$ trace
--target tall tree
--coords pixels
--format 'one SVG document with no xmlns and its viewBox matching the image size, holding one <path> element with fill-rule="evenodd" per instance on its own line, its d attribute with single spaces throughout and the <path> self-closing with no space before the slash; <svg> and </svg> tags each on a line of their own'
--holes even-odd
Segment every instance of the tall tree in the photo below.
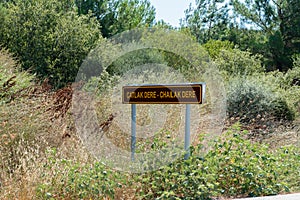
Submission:
<svg viewBox="0 0 300 200">
<path fill-rule="evenodd" d="M 277 7 L 278 18 L 280 22 L 280 31 L 282 35 L 284 44 L 287 50 L 293 51 L 291 52 L 293 53 L 300 53 L 300 1 L 298 0 L 291 0 L 287 1 L 287 0 L 276 1 L 274 0 L 274 2 Z"/>
<path fill-rule="evenodd" d="M 0 8 L 0 44 L 7 48 L 17 56 L 20 60 L 24 69 L 29 69 L 40 78 L 49 78 L 50 82 L 56 87 L 63 87 L 66 83 L 74 81 L 78 70 L 83 60 L 91 49 L 95 47 L 97 41 L 102 40 L 97 21 L 87 16 L 78 16 L 74 6 L 71 0 L 65 0 L 61 1 L 53 0 L 15 0 L 15 3 L 10 2 L 4 7 Z"/>
<path fill-rule="evenodd" d="M 276 8 L 274 4 L 271 4 L 272 0 L 247 0 L 243 1 L 239 0 L 231 0 L 231 2 L 234 8 L 234 10 L 238 15 L 243 23 L 251 26 L 255 25 L 254 26 L 258 27 L 264 31 L 270 34 L 277 25 L 278 27 L 278 23 L 277 16 L 275 8 Z"/>
<path fill-rule="evenodd" d="M 292 66 L 292 60 L 291 58 L 292 54 L 300 52 L 300 0 L 247 0 L 243 1 L 239 0 L 231 0 L 235 12 L 237 13 L 244 23 L 247 23 L 251 25 L 255 25 L 255 29 L 263 31 L 269 39 L 269 50 L 271 54 L 274 64 L 279 70 L 284 71 Z"/>
<path fill-rule="evenodd" d="M 191 6 L 185 12 L 185 18 L 182 22 L 182 26 L 190 28 L 193 35 L 195 35 L 197 39 L 200 43 L 204 43 L 211 39 L 219 39 L 223 37 L 228 27 L 230 21 L 229 16 L 229 8 L 227 3 L 223 0 L 196 0 L 196 9 Z"/>
<path fill-rule="evenodd" d="M 79 14 L 86 14 L 90 11 L 96 17 L 99 22 L 101 26 L 101 32 L 104 37 L 109 37 L 118 33 L 138 27 L 152 25 L 154 24 L 155 15 L 155 11 L 154 7 L 150 4 L 149 0 L 75 0 L 78 10 Z"/>
</svg>

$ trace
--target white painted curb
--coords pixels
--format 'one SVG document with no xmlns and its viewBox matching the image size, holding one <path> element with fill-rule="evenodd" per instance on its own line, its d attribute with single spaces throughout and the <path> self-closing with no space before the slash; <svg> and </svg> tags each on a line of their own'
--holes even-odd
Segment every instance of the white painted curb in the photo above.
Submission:
<svg viewBox="0 0 300 200">
<path fill-rule="evenodd" d="M 236 200 L 300 200 L 300 193 L 296 193 L 295 194 L 279 195 L 273 196 L 259 197 L 247 198 L 233 199 Z"/>
</svg>

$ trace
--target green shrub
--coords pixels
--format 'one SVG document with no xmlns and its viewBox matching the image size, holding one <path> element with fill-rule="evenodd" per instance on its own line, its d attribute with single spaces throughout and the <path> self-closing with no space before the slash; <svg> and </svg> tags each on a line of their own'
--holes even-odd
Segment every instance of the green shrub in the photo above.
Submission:
<svg viewBox="0 0 300 200">
<path fill-rule="evenodd" d="M 121 175 L 117 172 L 110 169 L 106 168 L 104 164 L 98 162 L 94 162 L 89 164 L 83 164 L 77 161 L 70 160 L 59 158 L 58 154 L 56 149 L 51 149 L 46 153 L 47 161 L 44 165 L 44 173 L 41 177 L 40 182 L 37 188 L 37 197 L 44 199 L 55 198 L 59 197 L 61 199 L 102 199 L 106 197 L 111 197 L 109 198 L 114 199 L 115 193 L 116 188 L 122 187 L 124 183 Z M 46 176 L 51 176 L 50 179 Z"/>
<path fill-rule="evenodd" d="M 20 59 L 23 68 L 37 74 L 38 78 L 49 78 L 51 83 L 56 87 L 63 87 L 66 83 L 74 81 L 79 67 L 86 56 L 95 43 L 100 37 L 100 32 L 96 20 L 86 15 L 78 16 L 76 11 L 73 6 L 69 1 L 45 0 L 34 0 L 26 1 L 18 0 L 6 4 L 6 6 L 1 8 L 5 14 L 0 16 L 1 20 L 0 29 L 1 35 L 0 42 Z"/>
<path fill-rule="evenodd" d="M 290 105 L 293 106 L 298 115 L 300 115 L 300 57 L 299 55 L 295 57 L 294 58 L 294 65 L 292 69 L 288 70 L 287 74 L 286 72 L 284 79 L 285 77 L 286 88 L 285 86 L 286 93 L 286 97 L 289 101 Z"/>
<path fill-rule="evenodd" d="M 91 77 L 86 84 L 85 84 L 83 89 L 88 92 L 95 92 L 95 89 L 97 95 L 105 94 L 105 92 L 107 93 L 112 90 L 112 88 L 116 85 L 118 80 L 120 79 L 119 76 L 115 75 L 110 75 L 107 71 L 103 71 L 100 75 L 100 76 L 95 77 Z"/>
<path fill-rule="evenodd" d="M 236 49 L 228 50 L 221 50 L 218 56 L 214 61 L 224 76 L 224 78 L 228 80 L 231 77 L 241 76 L 252 75 L 258 73 L 264 72 L 264 68 L 262 66 L 261 60 L 262 56 L 260 55 L 252 55 L 250 52 L 246 51 L 242 51 L 238 49 L 234 48 Z"/>
<path fill-rule="evenodd" d="M 17 63 L 11 54 L 9 54 L 7 50 L 1 49 L 0 52 L 0 104 L 12 100 L 15 94 L 33 85 L 34 76 L 29 74 L 28 72 L 22 71 L 21 71 L 17 65 Z"/>
<path fill-rule="evenodd" d="M 203 46 L 207 51 L 212 59 L 216 59 L 220 54 L 222 50 L 233 50 L 234 46 L 234 44 L 229 41 L 213 40 L 209 40 L 208 42 L 203 45 Z"/>
<path fill-rule="evenodd" d="M 163 57 L 163 53 L 158 50 L 154 49 L 147 48 L 145 49 L 141 49 L 133 51 L 130 52 L 122 56 L 116 60 L 109 66 L 108 66 L 107 70 L 111 75 L 115 74 L 118 75 L 122 75 L 129 71 L 130 70 L 136 68 L 134 67 L 139 67 L 144 65 L 153 63 L 156 64 L 166 64 Z"/>
<path fill-rule="evenodd" d="M 201 144 L 192 149 L 192 156 L 187 160 L 179 160 L 156 171 L 139 176 L 138 180 L 141 184 L 139 189 L 141 198 L 148 199 L 209 199 L 216 196 L 229 197 L 254 196 L 272 195 L 289 190 L 289 186 L 293 188 L 298 183 L 294 178 L 294 173 L 298 174 L 299 164 L 299 149 L 293 149 L 293 147 L 286 147 L 273 152 L 269 151 L 268 146 L 248 141 L 244 139 L 243 135 L 247 133 L 240 131 L 239 126 L 236 126 L 214 142 L 212 150 L 203 156 Z"/>
<path fill-rule="evenodd" d="M 300 86 L 300 53 L 299 55 L 295 55 L 293 58 L 293 68 L 288 70 L 286 74 L 285 75 L 286 82 L 288 86 Z"/>
<path fill-rule="evenodd" d="M 288 180 L 284 177 L 281 172 L 286 172 L 286 176 L 292 177 L 292 173 L 296 172 L 299 165 L 296 159 L 299 159 L 299 152 L 295 151 L 288 152 L 289 156 L 293 157 L 289 162 L 284 160 L 285 155 L 283 155 L 281 151 L 270 152 L 267 145 L 256 143 L 252 143 L 249 141 L 244 139 L 243 134 L 248 133 L 239 131 L 239 127 L 237 126 L 227 132 L 225 138 L 215 143 L 214 148 L 207 156 L 208 163 L 214 161 L 216 171 L 216 181 L 218 184 L 218 188 L 221 193 L 226 196 L 252 196 L 273 195 L 283 191 L 289 191 L 289 183 L 284 181 Z M 284 168 L 284 164 L 288 164 L 290 161 L 293 168 L 289 171 Z"/>
<path fill-rule="evenodd" d="M 185 160 L 181 159 L 175 162 L 163 167 L 156 171 L 150 172 L 142 175 L 138 177 L 138 181 L 141 183 L 141 187 L 139 189 L 141 198 L 148 199 L 208 199 L 212 196 L 218 194 L 217 189 L 217 185 L 215 181 L 215 175 L 210 173 L 208 169 L 207 165 L 205 165 L 202 158 L 192 156 L 189 160 Z"/>
<path fill-rule="evenodd" d="M 259 83 L 264 85 L 264 87 L 271 91 L 278 96 L 287 103 L 289 109 L 297 115 L 299 115 L 300 113 L 300 86 L 296 85 L 292 85 L 294 79 L 295 80 L 300 76 L 297 76 L 297 67 L 293 68 L 295 69 L 290 70 L 286 73 L 275 71 L 265 73 L 257 74 L 256 76 L 246 77 L 254 81 L 259 80 Z"/>
<path fill-rule="evenodd" d="M 275 93 L 266 85 L 256 79 L 236 78 L 231 80 L 228 84 L 227 99 L 227 111 L 229 117 L 239 118 L 241 122 L 246 123 L 251 123 L 252 121 L 265 119 L 263 121 L 274 120 L 294 120 L 295 114 L 292 109 L 288 106 L 287 101 L 281 96 Z"/>
<path fill-rule="evenodd" d="M 146 31 L 141 39 L 141 43 L 148 47 L 150 47 L 161 50 L 159 51 L 163 56 L 163 61 L 165 61 L 167 65 L 177 70 L 181 73 L 190 81 L 192 81 L 199 78 L 199 74 L 204 73 L 207 66 L 206 64 L 209 62 L 209 56 L 206 50 L 191 36 L 189 32 L 184 30 L 178 31 L 163 29 L 159 29 L 157 26 L 150 31 Z"/>
</svg>

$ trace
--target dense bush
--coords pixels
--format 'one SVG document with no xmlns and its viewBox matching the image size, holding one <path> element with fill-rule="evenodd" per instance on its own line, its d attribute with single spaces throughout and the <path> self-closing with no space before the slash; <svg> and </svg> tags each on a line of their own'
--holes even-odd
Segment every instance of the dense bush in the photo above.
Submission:
<svg viewBox="0 0 300 200">
<path fill-rule="evenodd" d="M 290 110 L 296 114 L 296 118 L 300 113 L 300 85 L 297 85 L 298 80 L 300 76 L 300 69 L 295 62 L 293 69 L 288 70 L 286 73 L 281 72 L 277 71 L 270 72 L 257 74 L 254 76 L 249 76 L 246 78 L 252 81 L 250 82 L 257 82 L 259 79 L 259 84 L 263 84 L 265 89 L 266 87 L 268 91 L 273 91 L 271 92 L 277 95 L 275 96 L 280 96 L 280 98 L 286 102 Z"/>
<path fill-rule="evenodd" d="M 229 41 L 213 40 L 209 40 L 208 42 L 203 45 L 203 46 L 207 51 L 212 59 L 216 59 L 220 54 L 221 51 L 224 50 L 233 50 L 234 46 L 234 44 Z"/>
<path fill-rule="evenodd" d="M 150 49 L 146 48 L 147 49 L 141 49 L 133 51 L 130 52 L 119 58 L 112 63 L 107 69 L 107 71 L 111 74 L 123 75 L 131 69 L 133 69 L 137 67 L 140 67 L 144 65 L 153 63 L 156 64 L 166 64 L 163 57 L 163 53 L 158 50 L 154 49 Z"/>
<path fill-rule="evenodd" d="M 293 68 L 289 70 L 288 71 L 285 75 L 285 79 L 286 85 L 285 89 L 287 92 L 286 96 L 290 103 L 295 109 L 298 115 L 300 115 L 300 55 L 298 55 L 294 57 L 294 61 Z"/>
<path fill-rule="evenodd" d="M 180 159 L 166 166 L 163 166 L 158 170 L 141 174 L 130 174 L 114 171 L 106 167 L 101 163 L 97 162 L 86 164 L 59 158 L 55 149 L 51 149 L 47 154 L 47 162 L 42 166 L 44 167 L 41 181 L 38 185 L 37 192 L 38 197 L 43 199 L 54 198 L 79 198 L 83 199 L 92 198 L 102 198 L 109 197 L 115 199 L 118 192 L 125 193 L 135 191 L 135 197 L 145 199 L 209 199 L 215 197 L 232 197 L 274 195 L 279 193 L 297 189 L 297 181 L 294 176 L 300 166 L 298 161 L 300 157 L 299 151 L 293 147 L 283 147 L 275 151 L 270 151 L 267 145 L 253 143 L 243 138 L 247 132 L 240 130 L 239 125 L 236 125 L 225 134 L 213 143 L 213 148 L 207 154 L 203 154 L 201 144 L 192 148 L 192 154 L 188 160 Z"/>
<path fill-rule="evenodd" d="M 1 9 L 2 13 L 0 15 L 1 20 L 0 29 L 1 35 L 0 42 L 18 57 L 22 63 L 23 69 L 29 69 L 41 78 L 49 77 L 51 83 L 56 87 L 60 87 L 69 82 L 73 81 L 82 62 L 91 48 L 93 48 L 100 35 L 98 24 L 94 19 L 86 15 L 78 16 L 76 11 L 73 6 L 69 1 L 43 0 L 34 0 L 26 1 L 18 0 L 5 4 Z"/>
<path fill-rule="evenodd" d="M 287 84 L 287 86 L 300 86 L 300 54 L 293 56 L 293 68 L 288 70 L 286 74 L 286 77 L 285 77 Z"/>
<path fill-rule="evenodd" d="M 140 193 L 144 199 L 150 199 L 156 198 L 161 199 L 209 199 L 215 196 L 237 197 L 238 196 L 257 196 L 278 194 L 280 192 L 289 190 L 289 184 L 293 187 L 296 181 L 291 181 L 294 173 L 299 169 L 299 153 L 291 148 L 283 148 L 274 152 L 269 152 L 267 145 L 256 144 L 246 140 L 243 137 L 244 132 L 239 131 L 238 126 L 224 134 L 224 138 L 219 138 L 214 144 L 213 149 L 204 156 L 200 156 L 201 148 L 201 144 L 194 148 L 192 155 L 188 160 L 180 160 L 167 166 L 163 167 L 159 170 L 142 175 L 138 178 L 141 183 Z M 289 159 L 289 168 L 286 168 L 285 163 L 281 163 L 285 159 Z"/>
<path fill-rule="evenodd" d="M 33 85 L 33 82 L 34 76 L 29 74 L 28 72 L 22 71 L 21 70 L 18 66 L 17 62 L 7 50 L 1 49 L 0 50 L 0 104 L 9 101 L 13 99 L 15 94 L 27 88 L 32 85 Z"/>
<path fill-rule="evenodd" d="M 258 121 L 281 120 L 279 119 L 288 120 L 293 120 L 295 114 L 288 104 L 285 98 L 272 91 L 271 88 L 257 79 L 236 78 L 231 80 L 228 84 L 227 99 L 227 109 L 229 117 L 239 118 L 241 122 L 246 123 L 250 123 L 256 120 Z"/>
<path fill-rule="evenodd" d="M 262 68 L 261 58 L 263 58 L 259 55 L 252 55 L 250 52 L 246 51 L 242 51 L 238 49 L 234 49 L 230 50 L 221 50 L 219 54 L 216 59 L 214 59 L 215 63 L 216 63 L 220 71 L 224 74 L 224 78 L 227 79 L 230 77 L 242 76 L 251 75 L 257 73 L 263 72 L 264 70 L 263 66 Z"/>
<path fill-rule="evenodd" d="M 167 65 L 181 72 L 186 78 L 190 80 L 198 78 L 199 74 L 204 73 L 206 65 L 209 61 L 209 56 L 205 49 L 200 45 L 196 42 L 195 38 L 191 36 L 189 32 L 181 31 L 177 31 L 165 29 L 153 28 L 152 30 L 145 33 L 141 39 L 142 44 L 148 47 L 161 50 L 160 52 L 163 56 L 163 58 Z"/>
</svg>

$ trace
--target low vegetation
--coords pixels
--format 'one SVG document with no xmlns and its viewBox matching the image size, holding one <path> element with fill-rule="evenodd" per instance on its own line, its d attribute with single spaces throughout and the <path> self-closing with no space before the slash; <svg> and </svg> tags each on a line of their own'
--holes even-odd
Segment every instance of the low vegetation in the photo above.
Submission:
<svg viewBox="0 0 300 200">
<path fill-rule="evenodd" d="M 7 87 L 8 78 L 1 81 L 1 99 L 0 150 L 1 163 L 0 186 L 0 197 L 4 199 L 133 199 L 137 198 L 150 199 L 156 198 L 161 199 L 192 199 L 196 198 L 207 199 L 218 197 L 239 197 L 273 195 L 300 191 L 299 184 L 300 155 L 299 146 L 295 145 L 276 146 L 271 148 L 267 144 L 263 144 L 247 139 L 252 130 L 250 126 L 244 126 L 249 122 L 253 125 L 264 118 L 274 122 L 279 120 L 290 121 L 298 117 L 297 108 L 291 105 L 298 105 L 296 101 L 292 100 L 288 104 L 284 94 L 280 97 L 285 101 L 278 101 L 278 105 L 269 101 L 278 95 L 271 90 L 262 92 L 262 86 L 251 81 L 240 83 L 238 78 L 229 87 L 229 103 L 236 101 L 243 102 L 260 106 L 261 110 L 256 109 L 242 110 L 245 106 L 237 108 L 229 105 L 229 110 L 230 117 L 241 123 L 235 123 L 221 136 L 216 139 L 211 150 L 206 154 L 202 154 L 201 134 L 198 144 L 192 147 L 191 157 L 187 160 L 181 158 L 170 164 L 153 171 L 139 174 L 133 174 L 114 170 L 94 159 L 82 145 L 77 137 L 71 112 L 68 110 L 71 91 L 67 87 L 57 91 L 52 91 L 50 86 L 47 82 L 37 85 L 33 82 L 34 76 L 19 70 L 15 61 L 6 51 L 1 51 L 1 77 L 16 77 L 15 82 Z M 281 76 L 281 81 L 286 80 L 296 72 L 291 71 L 282 78 L 282 74 L 267 74 L 269 80 L 271 75 L 274 80 Z M 152 146 L 159 147 L 163 146 L 164 140 L 155 140 Z M 290 91 L 289 87 L 282 87 L 282 91 Z M 250 102 L 252 97 L 258 100 Z M 230 89 L 233 86 L 241 89 Z M 274 130 L 268 132 L 273 135 Z M 260 114 L 260 119 L 256 116 Z"/>
</svg>

